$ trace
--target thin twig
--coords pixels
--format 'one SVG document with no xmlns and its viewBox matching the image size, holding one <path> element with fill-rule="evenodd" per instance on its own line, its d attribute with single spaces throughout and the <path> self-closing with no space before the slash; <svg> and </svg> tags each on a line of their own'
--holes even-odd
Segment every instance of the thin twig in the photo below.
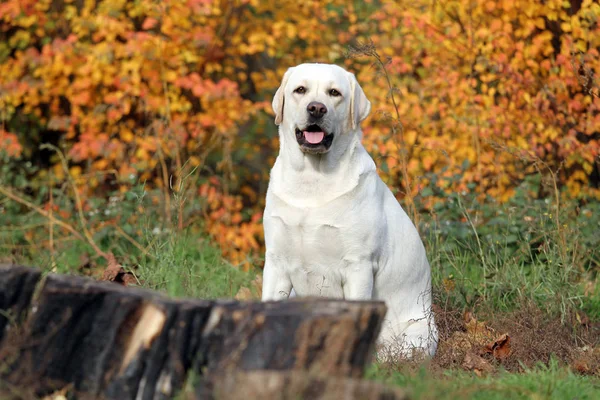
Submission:
<svg viewBox="0 0 600 400">
<path fill-rule="evenodd" d="M 85 237 L 81 235 L 78 231 L 69 224 L 63 221 L 58 219 L 48 212 L 44 210 L 38 206 L 32 203 L 25 199 L 23 194 L 20 193 L 16 194 L 9 189 L 1 185 L 0 186 L 0 193 L 12 200 L 23 205 L 31 209 L 46 218 L 51 219 L 54 224 L 60 226 L 68 231 L 82 241 L 86 241 Z"/>
<path fill-rule="evenodd" d="M 82 229 L 85 237 L 96 253 L 104 258 L 109 259 L 109 254 L 100 249 L 95 242 L 88 228 L 88 224 L 83 211 L 83 205 L 76 186 L 69 170 L 67 161 L 62 152 L 58 147 L 50 144 L 42 144 L 39 148 L 54 150 L 58 155 L 61 161 L 61 164 L 65 172 L 68 181 L 74 193 L 79 220 Z"/>
</svg>

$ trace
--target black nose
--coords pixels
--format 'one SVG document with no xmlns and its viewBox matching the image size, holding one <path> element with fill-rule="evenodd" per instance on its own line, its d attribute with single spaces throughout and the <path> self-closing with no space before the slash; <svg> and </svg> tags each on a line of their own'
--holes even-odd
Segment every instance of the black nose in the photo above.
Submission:
<svg viewBox="0 0 600 400">
<path fill-rule="evenodd" d="M 313 101 L 313 102 L 309 103 L 307 107 L 307 110 L 311 116 L 318 119 L 323 117 L 323 115 L 327 113 L 327 109 L 325 105 L 323 103 Z"/>
</svg>

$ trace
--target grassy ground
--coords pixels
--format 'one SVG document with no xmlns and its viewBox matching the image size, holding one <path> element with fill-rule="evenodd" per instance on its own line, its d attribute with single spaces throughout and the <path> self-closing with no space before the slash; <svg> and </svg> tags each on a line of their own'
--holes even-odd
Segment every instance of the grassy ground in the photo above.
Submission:
<svg viewBox="0 0 600 400">
<path fill-rule="evenodd" d="M 374 365 L 367 374 L 369 378 L 408 389 L 415 399 L 479 399 L 483 400 L 502 399 L 597 399 L 600 393 L 600 385 L 596 378 L 574 374 L 571 370 L 563 366 L 557 360 L 553 360 L 547 365 L 540 365 L 534 368 L 527 368 L 523 373 L 512 373 L 504 371 L 500 371 L 492 375 L 480 377 L 470 372 L 452 369 L 433 374 L 425 368 L 414 371 L 393 371 Z"/>
<path fill-rule="evenodd" d="M 434 359 L 422 365 L 395 362 L 373 363 L 367 374 L 368 378 L 407 388 L 416 399 L 496 398 L 573 399 L 600 398 L 600 294 L 596 277 L 600 261 L 600 205 L 596 202 L 564 201 L 557 205 L 552 196 L 536 200 L 532 194 L 539 189 L 539 182 L 526 182 L 508 204 L 498 204 L 489 199 L 457 194 L 445 198 L 429 212 L 421 215 L 420 229 L 426 244 L 432 268 L 436 316 L 441 340 L 438 353 Z M 209 298 L 232 297 L 243 287 L 254 288 L 251 282 L 260 272 L 260 260 L 256 260 L 256 270 L 246 273 L 227 263 L 198 227 L 176 233 L 159 225 L 159 210 L 148 209 L 127 231 L 137 232 L 136 240 L 141 249 L 113 231 L 95 230 L 94 239 L 103 250 L 113 252 L 123 267 L 119 278 L 133 284 L 163 291 L 175 296 L 188 296 Z M 46 272 L 75 273 L 101 278 L 106 272 L 106 263 L 86 240 L 55 237 L 51 251 L 31 239 L 27 231 L 47 229 L 47 218 L 0 196 L 3 221 L 0 225 L 0 261 L 36 265 Z M 132 214 L 141 200 L 124 198 L 106 208 L 123 215 Z M 505 334 L 509 336 L 509 348 L 498 345 L 498 338 Z M 253 288 L 249 295 L 258 296 Z"/>
</svg>

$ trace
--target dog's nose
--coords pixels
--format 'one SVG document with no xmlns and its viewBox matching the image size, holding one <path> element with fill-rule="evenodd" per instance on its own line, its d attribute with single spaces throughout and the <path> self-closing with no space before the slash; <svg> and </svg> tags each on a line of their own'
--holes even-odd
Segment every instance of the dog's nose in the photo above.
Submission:
<svg viewBox="0 0 600 400">
<path fill-rule="evenodd" d="M 324 114 L 328 113 L 327 112 L 327 108 L 324 104 L 319 102 L 314 101 L 310 103 L 309 103 L 307 107 L 307 110 L 312 117 L 317 118 L 322 118 Z"/>
</svg>

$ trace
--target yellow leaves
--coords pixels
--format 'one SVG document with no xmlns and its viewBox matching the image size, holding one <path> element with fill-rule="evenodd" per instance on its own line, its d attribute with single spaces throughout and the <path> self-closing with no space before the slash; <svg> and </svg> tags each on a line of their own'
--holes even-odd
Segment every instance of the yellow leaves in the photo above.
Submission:
<svg viewBox="0 0 600 400">
<path fill-rule="evenodd" d="M 127 127 L 125 126 L 121 126 L 119 135 L 121 140 L 126 143 L 131 143 L 134 139 L 134 135 L 132 131 Z"/>
<path fill-rule="evenodd" d="M 31 36 L 30 32 L 23 30 L 19 30 L 10 38 L 8 42 L 10 47 L 17 48 L 24 48 L 28 46 L 30 42 L 31 38 Z"/>
<path fill-rule="evenodd" d="M 79 178 L 82 174 L 82 168 L 79 166 L 74 166 L 69 168 L 69 172 L 71 176 L 75 179 Z"/>
<path fill-rule="evenodd" d="M 75 17 L 77 16 L 78 12 L 76 7 L 72 5 L 69 5 L 65 7 L 64 18 L 67 20 L 71 20 Z"/>
<path fill-rule="evenodd" d="M 38 18 L 36 14 L 32 14 L 24 17 L 19 20 L 19 26 L 23 27 L 24 28 L 29 28 L 35 24 L 37 22 Z"/>
<path fill-rule="evenodd" d="M 164 2 L 118 0 L 69 2 L 63 10 L 50 12 L 50 0 L 37 1 L 34 14 L 21 13 L 19 1 L 11 0 L 0 3 L 0 20 L 15 28 L 0 45 L 0 124 L 16 115 L 39 116 L 40 125 L 58 127 L 74 161 L 87 161 L 84 173 L 116 168 L 121 175 L 147 179 L 150 186 L 157 175 L 158 149 L 162 149 L 169 167 L 178 148 L 192 166 L 204 165 L 204 151 L 214 146 L 215 151 L 239 152 L 243 135 L 235 135 L 249 119 L 260 150 L 242 150 L 256 155 L 275 145 L 270 106 L 271 97 L 287 67 L 305 61 L 335 62 L 355 72 L 373 105 L 372 116 L 364 122 L 365 145 L 376 159 L 386 160 L 390 182 L 399 182 L 401 151 L 409 152 L 409 169 L 418 186 L 432 174 L 438 174 L 446 191 L 464 189 L 467 182 L 476 182 L 478 190 L 504 200 L 526 172 L 515 155 L 491 148 L 489 142 L 530 151 L 556 167 L 565 158 L 579 185 L 569 183 L 573 193 L 587 190 L 584 179 L 593 167 L 594 142 L 585 145 L 566 131 L 571 128 L 591 139 L 600 120 L 588 111 L 600 105 L 584 88 L 576 72 L 580 57 L 591 72 L 600 70 L 600 37 L 594 29 L 600 12 L 597 2 L 583 1 L 580 12 L 570 16 L 559 1 L 535 2 L 511 0 L 402 3 L 385 1 L 375 7 L 353 7 L 340 0 L 277 3 L 251 0 L 230 3 L 205 0 L 168 0 Z M 259 208 L 261 199 L 247 186 L 262 178 L 241 176 L 237 192 L 228 197 L 220 188 L 209 206 L 211 236 L 228 238 L 230 259 L 241 262 L 245 253 L 260 248 L 260 229 L 233 199 L 239 197 Z M 391 127 L 396 116 L 385 80 L 378 78 L 371 59 L 344 59 L 348 43 L 371 36 L 387 65 L 404 131 L 405 149 L 397 147 Z M 560 49 L 553 49 L 554 33 L 546 23 L 548 14 L 561 25 Z"/>
</svg>

